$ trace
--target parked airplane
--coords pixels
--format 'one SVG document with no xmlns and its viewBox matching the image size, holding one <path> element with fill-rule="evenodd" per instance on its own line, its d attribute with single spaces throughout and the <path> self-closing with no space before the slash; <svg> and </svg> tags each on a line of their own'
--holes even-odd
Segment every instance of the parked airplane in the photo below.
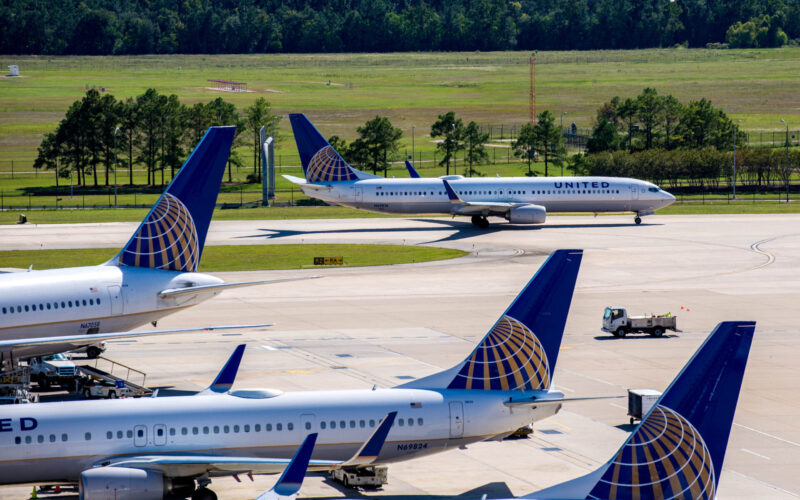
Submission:
<svg viewBox="0 0 800 500">
<path fill-rule="evenodd" d="M 290 119 L 305 175 L 305 179 L 287 175 L 283 177 L 300 186 L 304 194 L 327 202 L 375 212 L 417 214 L 447 214 L 471 216 L 472 223 L 479 227 L 488 227 L 488 216 L 501 216 L 513 224 L 544 224 L 547 213 L 580 212 L 635 212 L 635 223 L 641 223 L 641 218 L 672 203 L 675 197 L 649 182 L 629 178 L 607 177 L 520 177 L 494 178 L 453 175 L 439 178 L 413 178 L 388 179 L 363 172 L 349 166 L 303 114 L 289 114 Z M 457 195 L 455 200 L 447 195 L 443 181 L 448 181 Z"/>
<path fill-rule="evenodd" d="M 0 484 L 47 482 L 76 482 L 89 475 L 100 483 L 123 475 L 141 500 L 160 499 L 171 491 L 181 493 L 193 490 L 196 481 L 201 487 L 193 498 L 211 498 L 204 493 L 212 475 L 239 473 L 275 473 L 275 459 L 286 459 L 292 455 L 309 432 L 319 433 L 314 458 L 339 461 L 351 456 L 383 417 L 397 411 L 397 418 L 381 450 L 364 450 L 360 465 L 404 460 L 487 439 L 500 439 L 520 427 L 555 414 L 567 399 L 552 387 L 553 374 L 582 255 L 581 250 L 559 250 L 553 253 L 465 361 L 450 369 L 390 389 L 284 392 L 277 390 L 229 390 L 244 347 L 239 347 L 212 386 L 196 396 L 93 401 L 76 401 L 7 407 L 0 418 Z M 85 492 L 84 499 L 106 498 Z"/>
<path fill-rule="evenodd" d="M 125 246 L 114 258 L 102 265 L 4 274 L 0 275 L 0 360 L 7 368 L 20 358 L 51 354 L 97 343 L 109 338 L 164 333 L 168 331 L 132 332 L 128 330 L 156 321 L 167 315 L 199 303 L 229 288 L 265 283 L 269 281 L 227 283 L 209 274 L 196 273 L 234 135 L 235 127 L 211 127 Z"/>
<path fill-rule="evenodd" d="M 655 500 L 679 499 L 714 500 L 755 326 L 755 322 L 724 322 L 719 324 L 611 460 L 588 475 L 519 498 L 543 500 L 566 499 L 609 500 L 637 498 Z"/>
</svg>

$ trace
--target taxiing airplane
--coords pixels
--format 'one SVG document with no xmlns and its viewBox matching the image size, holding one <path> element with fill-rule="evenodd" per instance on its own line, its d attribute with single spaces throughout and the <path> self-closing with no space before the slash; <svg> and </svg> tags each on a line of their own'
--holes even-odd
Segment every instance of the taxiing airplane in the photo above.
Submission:
<svg viewBox="0 0 800 500">
<path fill-rule="evenodd" d="M 213 475 L 241 473 L 275 473 L 275 460 L 291 457 L 309 433 L 318 433 L 314 459 L 341 461 L 353 456 L 382 418 L 396 411 L 396 418 L 382 449 L 363 449 L 357 466 L 405 460 L 488 439 L 501 439 L 520 427 L 555 414 L 568 399 L 551 384 L 582 255 L 581 250 L 558 250 L 552 254 L 470 355 L 453 368 L 389 389 L 283 392 L 272 389 L 230 390 L 244 347 L 240 346 L 210 388 L 194 396 L 116 400 L 75 401 L 7 407 L 0 416 L 0 484 L 83 481 L 89 475 L 101 485 L 123 476 L 139 500 L 160 500 L 163 496 L 192 492 L 196 482 L 203 491 Z M 84 500 L 107 498 L 99 495 L 106 489 L 85 489 Z"/>
<path fill-rule="evenodd" d="M 519 498 L 542 500 L 612 500 L 635 499 L 666 500 L 670 499 L 714 500 L 755 327 L 755 322 L 724 322 L 719 324 L 611 460 L 602 467 L 585 476 Z"/>
<path fill-rule="evenodd" d="M 641 223 L 641 218 L 674 202 L 674 196 L 651 183 L 636 179 L 612 177 L 469 177 L 454 175 L 437 178 L 422 178 L 413 174 L 411 178 L 387 179 L 351 168 L 303 114 L 289 114 L 290 120 L 300 156 L 305 178 L 283 175 L 287 180 L 299 186 L 308 196 L 330 203 L 377 212 L 404 214 L 446 214 L 470 216 L 473 224 L 483 228 L 488 227 L 488 216 L 501 216 L 513 224 L 543 224 L 548 213 L 599 212 L 635 212 L 635 223 Z M 449 183 L 456 196 L 449 195 L 445 183 Z"/>
<path fill-rule="evenodd" d="M 197 271 L 236 127 L 211 127 L 119 254 L 104 264 L 95 266 L 0 274 L 0 361 L 7 368 L 21 358 L 52 354 L 94 344 L 112 338 L 169 333 L 174 331 L 127 332 L 146 323 L 154 323 L 164 316 L 197 304 L 220 293 L 223 289 L 264 283 L 268 281 L 230 283 Z"/>
</svg>

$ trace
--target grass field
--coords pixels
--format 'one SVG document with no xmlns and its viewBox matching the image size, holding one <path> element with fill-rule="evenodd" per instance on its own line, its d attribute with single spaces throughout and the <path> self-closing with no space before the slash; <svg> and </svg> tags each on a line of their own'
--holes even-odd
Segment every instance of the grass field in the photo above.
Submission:
<svg viewBox="0 0 800 500">
<path fill-rule="evenodd" d="M 70 104 L 81 97 L 87 87 L 103 87 L 120 99 L 137 96 L 151 86 L 166 94 L 174 93 L 186 104 L 211 100 L 220 96 L 242 108 L 264 95 L 279 113 L 306 112 L 325 136 L 336 134 L 351 140 L 356 134 L 355 128 L 377 114 L 386 115 L 404 131 L 402 156 L 411 155 L 414 129 L 414 151 L 424 159 L 417 166 L 425 176 L 442 175 L 442 169 L 434 166 L 434 144 L 426 134 L 438 114 L 452 110 L 465 119 L 483 124 L 508 127 L 526 122 L 528 115 L 529 52 L 441 53 L 262 55 L 79 57 L 1 56 L 2 64 L 20 64 L 22 78 L 0 78 L 0 193 L 5 197 L 36 192 L 34 188 L 54 186 L 53 172 L 34 174 L 31 166 L 43 134 L 54 129 Z M 685 101 L 707 97 L 741 123 L 741 128 L 755 133 L 766 131 L 766 138 L 783 130 L 780 118 L 800 129 L 800 109 L 796 104 L 799 91 L 800 47 L 762 50 L 657 49 L 632 51 L 546 52 L 537 53 L 536 82 L 537 111 L 546 109 L 581 128 L 590 127 L 597 108 L 614 95 L 633 96 L 649 85 Z M 527 167 L 509 155 L 506 141 L 495 139 L 489 150 L 493 164 L 479 167 L 485 175 L 521 175 Z M 281 173 L 299 174 L 297 154 L 288 121 L 283 119 L 276 153 Z M 233 79 L 248 82 L 249 93 L 227 93 L 209 90 L 211 78 Z M 240 186 L 224 186 L 220 202 L 248 201 Z M 290 201 L 295 195 L 287 182 L 278 175 L 279 202 Z M 88 205 L 108 203 L 108 193 L 80 201 Z M 242 181 L 251 170 L 246 168 L 233 172 L 234 180 Z M 388 175 L 407 176 L 401 162 Z M 42 205 L 55 206 L 57 196 L 42 197 Z M 143 183 L 144 172 L 135 172 L 135 183 Z M 244 147 L 241 156 L 249 163 L 252 154 Z M 26 198 L 11 198 L 16 206 L 24 203 Z M 120 183 L 127 179 L 127 172 L 119 171 Z M 133 196 L 123 194 L 123 203 Z"/>
<path fill-rule="evenodd" d="M 344 267 L 352 267 L 424 262 L 462 257 L 468 253 L 458 250 L 417 246 L 325 244 L 288 244 L 284 245 L 253 245 L 205 246 L 199 271 L 208 272 L 296 269 L 329 267 L 312 265 L 314 257 L 343 256 Z M 0 252 L 0 263 L 3 267 L 20 268 L 27 268 L 32 265 L 37 270 L 95 265 L 106 261 L 117 253 L 119 249 L 75 249 L 68 252 L 62 250 L 6 251 Z"/>
</svg>

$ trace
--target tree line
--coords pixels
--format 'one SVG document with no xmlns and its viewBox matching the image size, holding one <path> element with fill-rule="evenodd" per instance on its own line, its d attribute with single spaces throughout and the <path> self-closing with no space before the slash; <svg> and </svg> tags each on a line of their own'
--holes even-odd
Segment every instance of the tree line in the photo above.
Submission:
<svg viewBox="0 0 800 500">
<path fill-rule="evenodd" d="M 33 164 L 36 169 L 56 170 L 56 180 L 73 176 L 77 185 L 108 185 L 117 161 L 117 170 L 127 170 L 128 184 L 134 185 L 134 166 L 143 166 L 147 174 L 147 185 L 164 184 L 173 177 L 189 153 L 211 126 L 237 125 L 234 147 L 250 142 L 244 138 L 249 135 L 252 140 L 253 154 L 253 172 L 249 177 L 255 182 L 260 181 L 260 128 L 265 125 L 276 138 L 278 117 L 263 97 L 258 99 L 242 113 L 221 98 L 189 106 L 181 103 L 176 95 L 164 95 L 151 88 L 142 95 L 124 100 L 117 100 L 112 94 L 102 94 L 94 89 L 88 90 L 84 97 L 71 105 L 55 131 L 44 135 Z M 231 164 L 241 166 L 243 162 L 236 150 L 232 150 L 228 163 L 228 181 L 231 182 Z"/>
<path fill-rule="evenodd" d="M 625 49 L 685 45 L 701 47 L 711 43 L 742 47 L 778 46 L 800 37 L 800 0 L 748 0 L 733 2 L 718 0 L 312 0 L 196 0 L 180 2 L 165 0 L 124 0 L 110 3 L 102 0 L 62 0 L 55 2 L 36 0 L 8 0 L 0 4 L 0 54 L 42 54 L 111 55 L 150 54 L 348 52 Z"/>
</svg>

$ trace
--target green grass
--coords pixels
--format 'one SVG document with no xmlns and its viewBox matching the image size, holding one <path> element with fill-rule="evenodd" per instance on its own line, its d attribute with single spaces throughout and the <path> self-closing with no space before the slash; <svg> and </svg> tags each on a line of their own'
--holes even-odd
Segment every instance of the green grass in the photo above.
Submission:
<svg viewBox="0 0 800 500">
<path fill-rule="evenodd" d="M 344 267 L 353 267 L 425 262 L 460 257 L 468 254 L 459 250 L 417 246 L 376 245 L 324 244 L 282 244 L 280 245 L 250 245 L 206 246 L 204 250 L 199 271 L 206 272 L 269 270 L 333 267 L 340 266 L 313 266 L 313 257 L 343 256 Z M 8 251 L 0 251 L 0 267 L 26 268 L 32 265 L 37 270 L 95 265 L 106 261 L 117 253 L 119 249 L 76 249 L 66 252 L 62 250 Z"/>
</svg>

